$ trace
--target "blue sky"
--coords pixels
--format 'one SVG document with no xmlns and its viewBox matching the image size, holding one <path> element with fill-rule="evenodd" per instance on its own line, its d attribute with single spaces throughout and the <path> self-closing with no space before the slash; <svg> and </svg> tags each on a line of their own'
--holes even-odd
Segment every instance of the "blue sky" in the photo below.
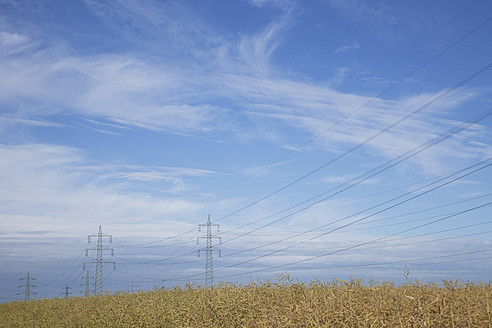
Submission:
<svg viewBox="0 0 492 328">
<path fill-rule="evenodd" d="M 489 117 L 492 104 L 492 71 L 490 64 L 492 26 L 490 1 L 393 1 L 325 0 L 303 1 L 264 0 L 238 1 L 103 1 L 88 0 L 58 1 L 0 0 L 0 301 L 15 300 L 19 281 L 29 271 L 37 280 L 39 297 L 59 297 L 68 282 L 74 295 L 80 295 L 84 261 L 92 261 L 95 253 L 85 257 L 88 235 L 97 233 L 99 225 L 113 237 L 114 258 L 117 270 L 105 266 L 105 289 L 125 291 L 132 282 L 141 289 L 180 284 L 186 281 L 203 284 L 205 261 L 196 251 L 206 246 L 197 227 L 210 216 L 219 227 L 221 258 L 214 254 L 215 281 L 245 282 L 256 279 L 275 279 L 275 273 L 286 272 L 300 279 L 346 279 L 353 275 L 366 279 L 403 281 L 402 270 L 406 265 L 412 278 L 489 281 L 492 271 L 492 218 L 490 214 L 491 191 L 492 122 Z"/>
</svg>

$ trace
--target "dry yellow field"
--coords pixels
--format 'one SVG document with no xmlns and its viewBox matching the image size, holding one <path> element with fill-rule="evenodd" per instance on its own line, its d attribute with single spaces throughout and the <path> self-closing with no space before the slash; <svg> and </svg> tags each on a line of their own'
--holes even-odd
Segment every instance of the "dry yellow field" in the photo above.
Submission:
<svg viewBox="0 0 492 328">
<path fill-rule="evenodd" d="M 492 327 L 492 283 L 460 283 L 453 281 L 446 281 L 440 284 L 413 282 L 398 286 L 388 282 L 363 284 L 360 280 L 300 283 L 291 281 L 287 278 L 274 282 L 253 282 L 247 285 L 221 285 L 211 288 L 188 287 L 135 293 L 83 298 L 55 299 L 46 299 L 34 301 L 5 303 L 0 305 L 0 327 Z"/>
</svg>

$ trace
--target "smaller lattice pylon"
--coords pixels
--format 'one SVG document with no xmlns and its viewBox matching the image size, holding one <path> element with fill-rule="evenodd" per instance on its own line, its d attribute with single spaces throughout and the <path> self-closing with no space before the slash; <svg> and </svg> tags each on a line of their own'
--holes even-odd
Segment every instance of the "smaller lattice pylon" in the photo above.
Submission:
<svg viewBox="0 0 492 328">
<path fill-rule="evenodd" d="M 69 290 L 72 288 L 70 286 L 69 288 L 68 282 L 64 288 L 63 286 L 64 292 L 64 297 L 67 298 L 68 298 L 71 293 Z"/>
<path fill-rule="evenodd" d="M 25 284 L 23 285 L 19 285 L 18 288 L 25 287 L 24 298 L 25 301 L 29 301 L 31 298 L 31 296 L 37 294 L 37 293 L 32 291 L 31 288 L 35 288 L 37 286 L 30 283 L 35 280 L 36 280 L 36 278 L 32 278 L 30 277 L 30 273 L 28 270 L 27 275 L 25 278 L 21 278 L 18 280 L 25 281 Z M 21 295 L 23 293 L 17 293 L 17 295 Z"/>
<path fill-rule="evenodd" d="M 85 297 L 89 297 L 91 292 L 90 287 L 90 280 L 95 278 L 92 276 L 90 276 L 90 274 L 88 270 L 86 272 L 86 277 L 82 277 L 82 279 L 85 279 L 85 282 L 79 285 L 82 287 L 83 285 L 85 288 L 84 293 Z"/>
<path fill-rule="evenodd" d="M 134 285 L 134 283 L 132 279 L 130 286 L 126 286 L 128 292 L 132 294 L 136 291 L 138 292 L 139 291 L 139 287 Z"/>
</svg>

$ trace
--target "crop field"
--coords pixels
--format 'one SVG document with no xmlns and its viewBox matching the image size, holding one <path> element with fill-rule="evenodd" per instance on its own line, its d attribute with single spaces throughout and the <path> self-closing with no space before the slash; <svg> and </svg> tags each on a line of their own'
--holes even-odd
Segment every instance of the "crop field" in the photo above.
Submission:
<svg viewBox="0 0 492 328">
<path fill-rule="evenodd" d="M 492 327 L 492 283 L 460 283 L 456 281 L 444 281 L 439 284 L 416 281 L 397 286 L 390 282 L 364 283 L 356 278 L 348 281 L 336 280 L 329 282 L 296 282 L 286 278 L 273 282 L 254 282 L 244 285 L 222 284 L 209 289 L 190 285 L 180 288 L 140 292 L 136 293 L 60 299 L 45 299 L 26 302 L 13 302 L 0 305 L 0 327 Z"/>
</svg>

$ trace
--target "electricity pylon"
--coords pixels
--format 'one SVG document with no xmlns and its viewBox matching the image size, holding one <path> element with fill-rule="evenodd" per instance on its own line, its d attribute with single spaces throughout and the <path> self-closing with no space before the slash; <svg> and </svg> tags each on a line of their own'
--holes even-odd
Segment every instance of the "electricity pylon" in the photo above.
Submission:
<svg viewBox="0 0 492 328">
<path fill-rule="evenodd" d="M 25 282 L 25 286 L 24 299 L 25 301 L 29 301 L 31 299 L 31 295 L 33 295 L 37 294 L 36 292 L 32 292 L 31 289 L 36 287 L 36 285 L 32 285 L 31 282 L 32 281 L 36 280 L 35 278 L 31 278 L 30 276 L 30 272 L 28 270 L 26 278 L 21 278 L 18 280 L 24 280 Z M 21 285 L 17 287 L 19 288 L 24 286 L 22 285 Z M 17 295 L 20 295 L 22 293 L 17 293 Z"/>
<path fill-rule="evenodd" d="M 206 251 L 206 260 L 205 281 L 205 285 L 212 287 L 214 282 L 213 263 L 213 252 L 218 250 L 220 258 L 221 254 L 220 249 L 215 249 L 213 245 L 212 239 L 215 238 L 219 239 L 219 243 L 221 243 L 221 237 L 215 236 L 212 233 L 212 226 L 217 226 L 217 232 L 219 232 L 219 224 L 212 224 L 210 220 L 210 215 L 208 215 L 208 219 L 206 224 L 198 224 L 198 231 L 201 231 L 202 226 L 207 228 L 207 236 L 197 237 L 197 244 L 199 244 L 199 238 L 206 238 L 206 247 L 202 249 L 198 250 L 198 257 L 200 257 L 200 251 Z"/>
<path fill-rule="evenodd" d="M 136 289 L 138 293 L 139 288 L 138 290 L 138 286 L 135 286 L 133 281 L 132 279 L 131 284 L 130 286 L 126 286 L 126 287 L 130 294 L 131 292 L 131 294 L 135 293 L 135 291 Z"/>
<path fill-rule="evenodd" d="M 94 292 L 97 295 L 101 295 L 103 292 L 103 263 L 113 263 L 113 270 L 117 269 L 116 268 L 116 263 L 112 261 L 103 261 L 103 250 L 111 250 L 111 256 L 114 256 L 114 248 L 103 247 L 103 238 L 108 236 L 110 244 L 112 241 L 112 235 L 103 234 L 102 231 L 101 224 L 99 227 L 99 232 L 96 234 L 92 234 L 88 236 L 88 243 L 92 242 L 91 241 L 91 237 L 97 237 L 98 242 L 96 248 L 86 248 L 86 258 L 88 255 L 88 250 L 97 250 L 97 256 L 96 261 L 92 261 L 84 262 L 84 271 L 87 263 L 96 263 L 95 285 Z"/>
<path fill-rule="evenodd" d="M 62 288 L 65 290 L 65 298 L 67 298 L 70 296 L 68 295 L 72 293 L 68 291 L 72 288 L 68 286 L 68 282 L 66 285 L 67 286 Z"/>
<path fill-rule="evenodd" d="M 91 277 L 89 271 L 86 271 L 86 277 L 82 277 L 82 279 L 85 279 L 85 283 L 84 284 L 80 284 L 80 286 L 85 286 L 85 297 L 89 297 L 90 295 L 90 279 L 95 277 Z"/>
</svg>

